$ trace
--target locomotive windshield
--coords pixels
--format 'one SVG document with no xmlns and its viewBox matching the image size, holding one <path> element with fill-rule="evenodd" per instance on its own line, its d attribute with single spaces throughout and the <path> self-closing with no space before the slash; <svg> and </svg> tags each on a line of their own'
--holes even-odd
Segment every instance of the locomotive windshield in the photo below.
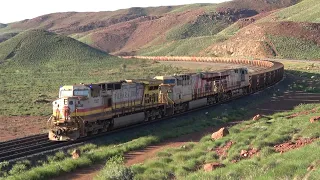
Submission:
<svg viewBox="0 0 320 180">
<path fill-rule="evenodd" d="M 72 94 L 72 90 L 60 90 L 60 98 L 63 97 L 70 97 L 74 94 Z"/>
<path fill-rule="evenodd" d="M 76 89 L 73 91 L 73 95 L 76 96 L 89 96 L 89 90 L 87 89 Z"/>
</svg>

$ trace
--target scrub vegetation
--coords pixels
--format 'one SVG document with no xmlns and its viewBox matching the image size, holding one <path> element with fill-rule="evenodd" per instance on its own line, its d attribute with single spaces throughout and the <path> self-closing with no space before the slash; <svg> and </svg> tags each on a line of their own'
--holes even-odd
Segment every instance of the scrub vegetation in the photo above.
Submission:
<svg viewBox="0 0 320 180">
<path fill-rule="evenodd" d="M 263 118 L 257 121 L 250 120 L 234 126 L 229 129 L 230 134 L 218 140 L 212 140 L 210 135 L 205 136 L 197 143 L 189 143 L 179 148 L 170 148 L 160 152 L 154 159 L 146 161 L 145 163 L 131 166 L 136 175 L 134 179 L 170 179 L 170 177 L 174 177 L 178 179 L 252 179 L 260 178 L 269 179 L 283 179 L 287 178 L 292 179 L 303 179 L 308 173 L 309 179 L 316 179 L 319 175 L 319 169 L 310 173 L 306 170 L 310 165 L 315 164 L 320 154 L 316 149 L 320 146 L 319 139 L 303 148 L 291 151 L 282 155 L 278 152 L 276 152 L 274 146 L 289 141 L 295 142 L 299 139 L 312 138 L 319 138 L 320 134 L 318 130 L 320 127 L 320 123 L 311 124 L 309 121 L 310 117 L 317 115 L 319 113 L 311 113 L 303 117 L 299 116 L 291 119 L 286 118 L 294 113 L 309 111 L 315 108 L 315 112 L 319 112 L 320 108 L 319 104 L 300 105 L 292 111 L 281 113 L 277 113 Z M 214 162 L 223 163 L 226 167 L 209 172 L 204 172 L 201 167 L 206 163 L 212 163 Z M 258 153 L 252 158 L 244 158 L 240 156 L 241 150 L 257 149 Z M 226 156 L 222 156 L 217 153 L 216 149 L 224 147 L 230 141 L 235 143 L 227 151 Z"/>
<path fill-rule="evenodd" d="M 277 36 L 272 36 L 270 35 L 269 37 L 271 41 L 274 45 L 276 49 L 278 54 L 277 55 L 278 58 L 301 59 L 316 59 L 320 57 L 320 46 L 318 46 L 315 42 L 301 39 L 293 37 Z"/>
</svg>

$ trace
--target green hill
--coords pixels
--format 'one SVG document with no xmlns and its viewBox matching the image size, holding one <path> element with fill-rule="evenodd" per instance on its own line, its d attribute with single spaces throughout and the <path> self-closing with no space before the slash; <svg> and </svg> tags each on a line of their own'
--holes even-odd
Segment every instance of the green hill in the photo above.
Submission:
<svg viewBox="0 0 320 180">
<path fill-rule="evenodd" d="M 279 11 L 280 12 L 275 13 L 278 19 L 278 21 L 286 21 L 305 22 L 320 23 L 320 1 L 318 0 L 303 0 L 303 1 L 297 4 Z"/>
<path fill-rule="evenodd" d="M 56 63 L 62 61 L 67 64 L 72 63 L 76 63 L 89 60 L 88 59 L 104 58 L 108 56 L 107 54 L 103 52 L 93 48 L 85 44 L 79 42 L 71 38 L 59 35 L 49 32 L 42 30 L 29 30 L 18 35 L 0 44 L 0 62 L 10 61 L 14 61 L 16 63 L 27 64 L 31 65 L 39 63 Z"/>
</svg>

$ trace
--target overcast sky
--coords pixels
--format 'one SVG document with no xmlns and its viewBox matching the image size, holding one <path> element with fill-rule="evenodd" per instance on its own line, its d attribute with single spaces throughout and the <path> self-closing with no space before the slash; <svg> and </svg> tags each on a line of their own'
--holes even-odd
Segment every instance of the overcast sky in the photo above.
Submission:
<svg viewBox="0 0 320 180">
<path fill-rule="evenodd" d="M 107 11 L 127 8 L 132 7 L 146 7 L 151 6 L 172 5 L 176 5 L 196 3 L 218 3 L 223 2 L 228 0 L 108 0 L 69 0 L 55 0 L 51 1 L 39 0 L 4 0 L 1 2 L 0 17 L 0 23 L 8 23 L 22 20 L 26 19 L 30 19 L 42 15 L 57 12 L 77 11 L 81 12 L 92 11 Z"/>
</svg>

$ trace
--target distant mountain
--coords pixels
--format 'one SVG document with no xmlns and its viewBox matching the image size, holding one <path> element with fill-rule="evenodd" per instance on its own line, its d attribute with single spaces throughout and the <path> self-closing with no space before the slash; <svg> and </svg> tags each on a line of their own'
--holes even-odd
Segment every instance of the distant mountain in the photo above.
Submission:
<svg viewBox="0 0 320 180">
<path fill-rule="evenodd" d="M 0 42 L 9 38 L 8 33 L 22 32 L 29 29 L 42 29 L 62 35 L 66 35 L 100 50 L 116 55 L 198 55 L 225 56 L 258 57 L 279 57 L 306 58 L 308 54 L 298 55 L 291 55 L 287 53 L 293 50 L 299 52 L 309 48 L 317 50 L 319 34 L 317 30 L 320 16 L 318 12 L 320 1 L 313 0 L 262 0 L 236 0 L 218 4 L 196 4 L 177 6 L 169 6 L 146 8 L 134 8 L 105 12 L 92 12 L 82 13 L 74 12 L 47 14 L 33 19 L 12 23 L 5 27 L 0 29 Z M 318 54 L 314 53 L 308 58 L 316 58 Z M 293 43 L 300 44 L 295 46 L 289 44 Z M 309 21 L 303 24 L 298 22 Z M 285 49 L 289 46 L 289 50 Z"/>
<path fill-rule="evenodd" d="M 153 16 L 161 14 L 168 12 L 175 8 L 171 7 L 159 7 L 157 8 L 136 8 L 124 9 L 115 11 L 95 12 L 74 12 L 56 13 L 44 15 L 32 19 L 28 19 L 18 22 L 10 23 L 8 28 L 17 30 L 38 29 L 44 29 L 53 32 L 61 34 L 67 35 L 84 32 L 99 28 L 107 27 L 115 24 L 132 20 L 140 17 L 149 16 Z"/>
<path fill-rule="evenodd" d="M 35 65 L 39 63 L 45 63 L 51 61 L 64 61 L 66 65 L 67 63 L 75 63 L 85 61 L 90 61 L 91 59 L 104 58 L 108 56 L 105 52 L 95 49 L 85 44 L 68 37 L 63 36 L 42 30 L 29 30 L 15 36 L 4 42 L 0 43 L 0 63 L 7 62 L 5 61 L 11 60 L 14 62 L 24 65 Z"/>
</svg>

